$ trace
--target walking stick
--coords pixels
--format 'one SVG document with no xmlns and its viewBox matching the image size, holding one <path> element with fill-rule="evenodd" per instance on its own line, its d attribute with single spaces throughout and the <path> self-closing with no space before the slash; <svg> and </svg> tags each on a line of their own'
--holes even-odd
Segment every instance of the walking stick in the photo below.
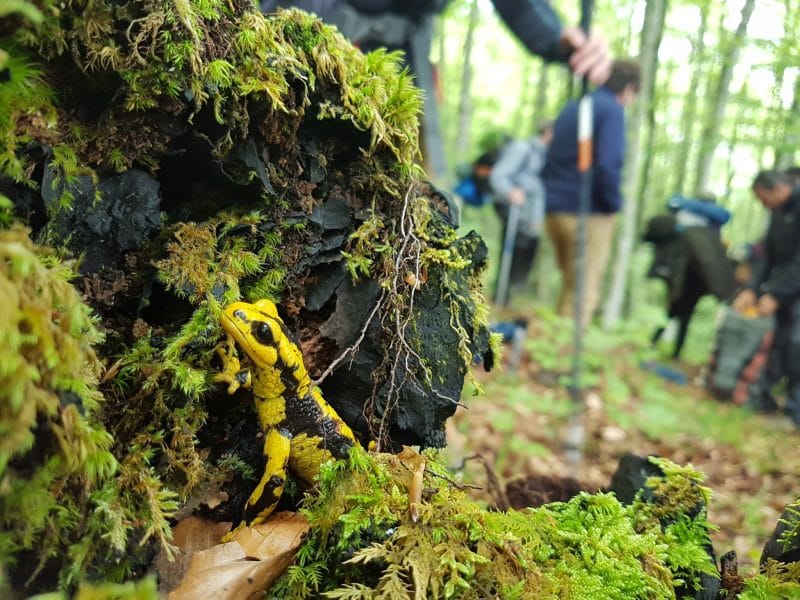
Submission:
<svg viewBox="0 0 800 600">
<path fill-rule="evenodd" d="M 582 81 L 581 97 L 578 108 L 578 162 L 577 167 L 581 177 L 580 187 L 576 263 L 576 288 L 574 314 L 575 327 L 574 331 L 572 365 L 572 379 L 570 387 L 570 394 L 574 407 L 567 428 L 565 443 L 565 450 L 568 460 L 576 464 L 582 459 L 583 442 L 585 437 L 584 414 L 584 401 L 581 377 L 582 373 L 583 333 L 583 312 L 585 301 L 585 290 L 588 217 L 591 201 L 593 154 L 593 124 L 592 101 L 588 91 L 588 81 L 585 75 Z M 588 37 L 594 0 L 581 0 L 581 27 Z"/>
<path fill-rule="evenodd" d="M 518 227 L 521 208 L 520 204 L 510 204 L 509 211 L 507 220 L 497 284 L 495 298 L 496 303 L 502 306 L 507 306 L 508 302 L 508 291 L 511 265 L 514 252 L 514 246 Z"/>
</svg>

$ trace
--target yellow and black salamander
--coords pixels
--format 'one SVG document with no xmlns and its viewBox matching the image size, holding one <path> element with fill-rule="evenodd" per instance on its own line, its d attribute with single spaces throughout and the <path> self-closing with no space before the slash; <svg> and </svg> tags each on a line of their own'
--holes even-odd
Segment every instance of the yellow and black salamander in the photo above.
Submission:
<svg viewBox="0 0 800 600">
<path fill-rule="evenodd" d="M 305 484 L 311 484 L 318 475 L 320 464 L 332 458 L 344 458 L 350 448 L 358 443 L 351 429 L 324 399 L 319 389 L 311 383 L 299 349 L 291 340 L 273 302 L 265 299 L 253 303 L 237 302 L 226 307 L 220 322 L 227 335 L 227 345 L 217 348 L 223 363 L 223 370 L 214 380 L 228 383 L 228 393 L 232 394 L 239 388 L 252 388 L 257 412 L 265 438 L 263 451 L 266 462 L 263 476 L 246 503 L 243 520 L 237 528 L 262 522 L 272 513 L 283 491 L 288 469 Z M 241 367 L 236 347 L 252 361 L 252 370 Z"/>
</svg>

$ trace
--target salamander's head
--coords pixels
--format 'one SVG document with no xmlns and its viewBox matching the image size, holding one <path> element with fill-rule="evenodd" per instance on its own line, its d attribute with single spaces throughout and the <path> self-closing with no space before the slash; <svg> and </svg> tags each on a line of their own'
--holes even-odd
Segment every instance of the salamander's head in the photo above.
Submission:
<svg viewBox="0 0 800 600">
<path fill-rule="evenodd" d="M 287 331 L 283 322 L 278 315 L 276 305 L 269 300 L 263 299 L 252 304 L 244 302 L 235 302 L 224 309 L 221 321 L 223 329 L 234 338 L 242 351 L 247 354 L 257 367 L 274 366 L 278 360 L 280 347 L 288 340 Z"/>
</svg>

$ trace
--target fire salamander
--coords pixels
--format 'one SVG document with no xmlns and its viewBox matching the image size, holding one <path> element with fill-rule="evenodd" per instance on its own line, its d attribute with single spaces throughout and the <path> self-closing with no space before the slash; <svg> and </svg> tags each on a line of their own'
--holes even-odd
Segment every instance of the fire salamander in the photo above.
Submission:
<svg viewBox="0 0 800 600">
<path fill-rule="evenodd" d="M 266 466 L 260 481 L 246 503 L 243 520 L 236 529 L 263 522 L 275 508 L 283 491 L 288 469 L 305 484 L 311 484 L 318 475 L 320 464 L 332 458 L 343 458 L 350 448 L 358 443 L 352 431 L 323 398 L 319 389 L 312 385 L 299 349 L 289 338 L 288 330 L 279 316 L 274 303 L 265 299 L 252 304 L 241 302 L 233 303 L 224 310 L 221 323 L 227 335 L 227 343 L 217 349 L 223 363 L 223 370 L 214 380 L 228 383 L 228 393 L 232 394 L 239 388 L 252 388 L 257 412 L 265 438 L 263 450 Z M 253 362 L 253 372 L 242 368 L 237 353 L 236 346 Z"/>
</svg>

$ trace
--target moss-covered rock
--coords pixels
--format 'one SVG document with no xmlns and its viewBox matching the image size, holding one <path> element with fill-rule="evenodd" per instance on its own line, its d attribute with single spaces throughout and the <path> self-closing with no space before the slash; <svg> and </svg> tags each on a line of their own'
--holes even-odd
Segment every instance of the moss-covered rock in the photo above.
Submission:
<svg viewBox="0 0 800 600">
<path fill-rule="evenodd" d="M 458 239 L 455 208 L 424 181 L 417 161 L 420 96 L 398 55 L 379 51 L 364 56 L 332 29 L 306 14 L 293 10 L 266 17 L 248 0 L 135 0 L 128 3 L 42 0 L 35 22 L 14 16 L 0 22 L 0 137 L 0 192 L 14 210 L 2 212 L 2 223 L 25 222 L 33 239 L 79 259 L 70 292 L 81 315 L 92 309 L 98 320 L 78 337 L 85 356 L 78 401 L 43 376 L 40 360 L 62 363 L 61 355 L 29 356 L 29 379 L 48 390 L 50 407 L 39 413 L 25 393 L 15 401 L 27 419 L 25 446 L 9 441 L 26 473 L 14 472 L 19 481 L 35 481 L 50 497 L 31 524 L 34 533 L 9 542 L 3 556 L 17 561 L 12 576 L 35 590 L 89 576 L 119 580 L 147 563 L 152 541 L 169 547 L 169 519 L 176 509 L 200 507 L 208 490 L 223 486 L 232 499 L 215 514 L 235 519 L 262 466 L 260 433 L 248 393 L 230 396 L 214 382 L 221 307 L 234 299 L 274 299 L 326 397 L 363 439 L 388 449 L 403 443 L 443 445 L 443 421 L 454 412 L 473 355 L 488 351 L 488 320 L 479 285 L 486 250 L 477 235 Z M 79 452 L 74 473 L 50 470 L 52 419 L 71 402 L 86 408 L 84 432 L 94 445 L 78 452 L 86 442 L 68 439 L 64 453 Z M 9 503 L 0 513 L 7 528 L 17 514 Z M 103 477 L 85 472 L 102 457 Z M 66 476 L 82 483 L 54 486 Z M 82 535 L 79 549 L 71 550 L 74 535 Z M 8 385 L 23 385 L 13 372 Z"/>
</svg>

